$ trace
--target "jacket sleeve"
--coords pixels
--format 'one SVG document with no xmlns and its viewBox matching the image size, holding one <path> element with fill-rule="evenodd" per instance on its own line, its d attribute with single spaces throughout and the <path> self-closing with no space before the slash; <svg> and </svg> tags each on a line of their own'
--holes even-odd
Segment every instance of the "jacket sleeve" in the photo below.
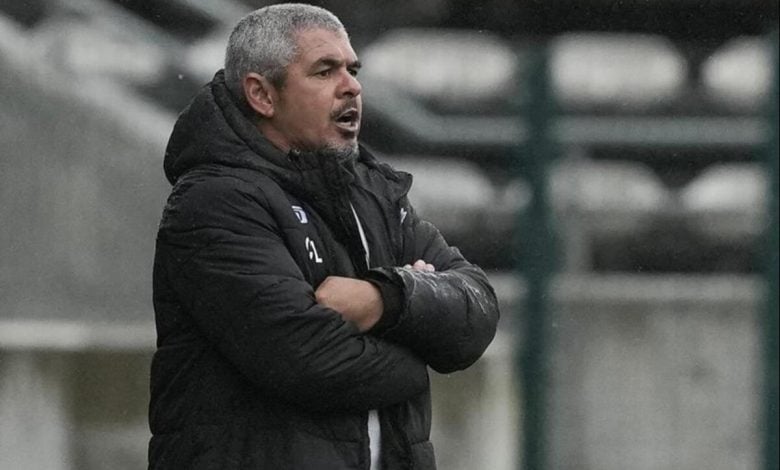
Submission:
<svg viewBox="0 0 780 470">
<path fill-rule="evenodd" d="M 371 333 L 410 348 L 437 372 L 446 373 L 466 368 L 475 362 L 483 353 L 495 335 L 499 314 L 496 295 L 485 274 L 481 269 L 465 260 L 457 248 L 449 246 L 440 233 L 432 224 L 417 217 L 412 208 L 407 207 L 407 221 L 404 224 L 404 259 L 402 264 L 410 264 L 420 258 L 434 265 L 436 273 L 422 272 L 400 267 L 385 267 L 372 270 L 367 277 L 379 284 L 384 284 L 383 293 L 394 290 L 386 287 L 387 282 L 400 289 L 400 305 L 396 312 L 389 312 L 393 318 L 389 321 L 382 321 L 377 330 Z"/>
<path fill-rule="evenodd" d="M 426 365 L 405 347 L 380 338 L 360 334 L 354 325 L 342 320 L 339 314 L 316 303 L 313 288 L 305 280 L 283 240 L 276 224 L 268 212 L 261 192 L 248 184 L 235 184 L 234 178 L 222 177 L 176 188 L 162 221 L 158 237 L 158 263 L 165 265 L 163 274 L 199 332 L 263 393 L 315 411 L 364 411 L 397 403 L 423 392 L 428 386 Z"/>
</svg>

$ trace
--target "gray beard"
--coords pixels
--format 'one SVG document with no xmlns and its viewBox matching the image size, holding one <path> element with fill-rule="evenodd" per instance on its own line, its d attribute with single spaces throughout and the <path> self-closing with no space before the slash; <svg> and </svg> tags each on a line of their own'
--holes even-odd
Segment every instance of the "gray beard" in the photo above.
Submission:
<svg viewBox="0 0 780 470">
<path fill-rule="evenodd" d="M 354 145 L 347 147 L 324 147 L 319 149 L 314 152 L 318 157 L 326 159 L 334 159 L 340 163 L 351 161 L 355 161 L 359 155 L 359 150 L 358 145 L 356 142 Z"/>
</svg>

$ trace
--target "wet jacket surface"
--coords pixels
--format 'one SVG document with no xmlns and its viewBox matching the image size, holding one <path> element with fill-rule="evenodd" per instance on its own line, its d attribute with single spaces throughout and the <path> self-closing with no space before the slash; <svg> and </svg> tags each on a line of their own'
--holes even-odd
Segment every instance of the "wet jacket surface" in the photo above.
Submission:
<svg viewBox="0 0 780 470">
<path fill-rule="evenodd" d="M 456 248 L 449 247 L 434 226 L 418 218 L 406 197 L 412 178 L 377 161 L 363 148 L 356 162 L 299 153 L 283 154 L 264 139 L 233 102 L 220 72 L 179 116 L 166 151 L 164 170 L 173 187 L 159 226 L 154 266 L 154 301 L 158 338 L 151 373 L 149 468 L 154 469 L 323 469 L 369 469 L 368 410 L 379 409 L 383 469 L 435 469 L 433 449 L 429 441 L 431 415 L 428 367 L 444 373 L 466 368 L 479 358 L 494 336 L 498 315 L 496 297 L 482 270 L 464 260 Z M 387 309 L 381 321 L 366 334 L 315 301 L 314 290 L 329 274 L 368 279 L 380 287 Z M 437 273 L 425 273 L 399 268 L 420 258 L 436 266 Z M 371 253 L 369 267 L 354 215 L 359 217 Z"/>
</svg>

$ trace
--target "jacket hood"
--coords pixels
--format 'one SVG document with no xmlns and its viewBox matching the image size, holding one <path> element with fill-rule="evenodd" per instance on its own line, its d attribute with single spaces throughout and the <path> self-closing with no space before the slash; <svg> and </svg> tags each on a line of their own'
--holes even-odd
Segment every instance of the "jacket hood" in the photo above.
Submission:
<svg viewBox="0 0 780 470">
<path fill-rule="evenodd" d="M 378 173 L 389 181 L 383 196 L 397 200 L 408 192 L 412 179 L 410 174 L 397 171 L 378 161 L 361 145 L 358 161 L 337 161 L 317 155 L 292 151 L 287 155 L 265 139 L 253 123 L 241 110 L 225 85 L 224 70 L 219 70 L 211 82 L 203 87 L 179 116 L 175 124 L 165 152 L 164 169 L 167 180 L 173 184 L 187 171 L 199 165 L 214 164 L 252 169 L 262 172 L 294 192 L 308 198 L 320 199 L 321 187 L 315 182 L 325 177 L 330 187 L 350 184 L 358 174 L 374 179 Z"/>
<path fill-rule="evenodd" d="M 204 164 L 218 164 L 262 170 L 283 170 L 286 157 L 281 151 L 268 142 L 236 105 L 225 84 L 223 71 L 219 71 L 211 82 L 203 87 L 179 116 L 174 127 L 165 152 L 164 167 L 165 175 L 171 184 L 175 183 L 179 177 L 193 167 Z"/>
</svg>

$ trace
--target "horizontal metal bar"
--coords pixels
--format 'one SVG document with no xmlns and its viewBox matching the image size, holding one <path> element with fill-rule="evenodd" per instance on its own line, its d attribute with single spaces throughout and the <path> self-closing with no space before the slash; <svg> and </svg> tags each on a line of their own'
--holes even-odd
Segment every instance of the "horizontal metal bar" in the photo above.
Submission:
<svg viewBox="0 0 780 470">
<path fill-rule="evenodd" d="M 746 116 L 616 116 L 560 115 L 552 119 L 552 139 L 565 145 L 602 146 L 665 147 L 756 147 L 766 142 L 770 134 L 769 124 L 761 118 Z M 484 116 L 440 115 L 430 111 L 408 95 L 378 84 L 372 84 L 366 103 L 367 111 L 408 135 L 418 143 L 433 146 L 440 145 L 505 146 L 510 147 L 524 144 L 529 138 L 527 125 L 522 118 L 511 116 Z"/>
<path fill-rule="evenodd" d="M 704 146 L 739 146 L 748 147 L 760 145 L 767 140 L 769 133 L 769 125 L 759 118 L 743 117 L 646 117 L 621 117 L 565 116 L 558 118 L 554 125 L 554 135 L 559 142 L 567 144 L 588 145 L 670 146 L 681 147 Z"/>
</svg>

